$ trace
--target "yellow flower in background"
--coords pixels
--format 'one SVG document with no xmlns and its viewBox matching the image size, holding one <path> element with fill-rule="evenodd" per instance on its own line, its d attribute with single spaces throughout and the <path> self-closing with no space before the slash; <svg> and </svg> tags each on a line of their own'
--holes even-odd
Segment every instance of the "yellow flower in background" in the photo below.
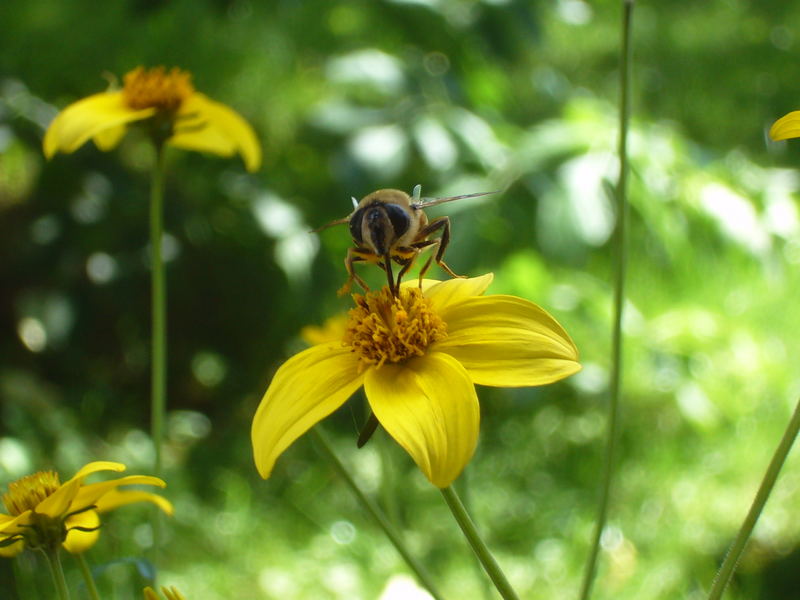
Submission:
<svg viewBox="0 0 800 600">
<path fill-rule="evenodd" d="M 347 327 L 348 319 L 346 314 L 338 314 L 328 319 L 320 326 L 311 325 L 302 328 L 300 332 L 300 336 L 304 341 L 310 345 L 315 345 L 331 341 L 341 341 Z"/>
<path fill-rule="evenodd" d="M 152 131 L 158 140 L 175 147 L 225 156 L 241 155 L 248 171 L 256 171 L 261 165 L 261 148 L 251 127 L 241 116 L 230 108 L 195 91 L 191 81 L 191 74 L 176 68 L 168 71 L 163 67 L 148 69 L 138 67 L 125 75 L 123 88 L 95 94 L 71 104 L 55 117 L 44 136 L 43 149 L 48 159 L 57 152 L 72 153 L 91 138 L 102 151 L 111 150 L 120 142 L 130 124 L 147 120 L 153 127 Z"/>
<path fill-rule="evenodd" d="M 173 586 L 168 588 L 163 586 L 161 588 L 161 592 L 167 600 L 185 600 L 185 598 L 178 589 Z M 145 600 L 161 600 L 158 594 L 149 586 L 144 589 L 144 596 Z"/>
<path fill-rule="evenodd" d="M 1 497 L 9 514 L 0 514 L 0 556 L 13 556 L 26 549 L 58 548 L 59 544 L 72 553 L 81 553 L 91 547 L 99 536 L 100 519 L 98 515 L 128 504 L 146 501 L 156 505 L 169 515 L 173 512 L 171 503 L 162 497 L 150 492 L 139 490 L 121 490 L 119 486 L 140 485 L 151 485 L 164 488 L 166 484 L 159 478 L 148 476 L 136 475 L 103 482 L 86 484 L 84 480 L 91 474 L 102 471 L 122 472 L 126 469 L 125 465 L 115 462 L 100 461 L 87 464 L 76 473 L 74 477 L 62 484 L 58 474 L 53 471 L 40 471 L 9 484 L 9 491 Z"/>
<path fill-rule="evenodd" d="M 772 125 L 769 131 L 769 135 L 773 140 L 778 141 L 800 137 L 800 111 L 793 111 L 779 119 Z"/>
<path fill-rule="evenodd" d="M 251 432 L 255 462 L 261 476 L 268 479 L 280 454 L 312 426 L 341 406 L 363 384 L 372 411 L 387 432 L 407 451 L 432 484 L 443 489 L 451 484 L 470 460 L 477 442 L 480 416 L 475 384 L 502 387 L 538 386 L 554 382 L 580 370 L 577 349 L 567 333 L 547 312 L 529 301 L 509 295 L 482 296 L 494 276 L 490 274 L 475 278 L 443 281 L 424 280 L 422 290 L 412 283 L 403 285 L 397 298 L 387 288 L 353 297 L 357 306 L 351 310 L 343 338 L 322 342 L 293 356 L 278 369 L 255 414 Z"/>
</svg>

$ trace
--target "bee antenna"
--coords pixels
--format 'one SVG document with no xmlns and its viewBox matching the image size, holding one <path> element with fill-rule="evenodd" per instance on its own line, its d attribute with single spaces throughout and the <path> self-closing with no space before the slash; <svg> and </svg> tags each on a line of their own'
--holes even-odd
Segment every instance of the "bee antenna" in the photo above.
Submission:
<svg viewBox="0 0 800 600">
<path fill-rule="evenodd" d="M 349 216 L 347 217 L 341 218 L 328 223 L 308 232 L 311 233 L 317 233 L 328 228 L 336 225 L 345 224 L 349 222 Z"/>
</svg>

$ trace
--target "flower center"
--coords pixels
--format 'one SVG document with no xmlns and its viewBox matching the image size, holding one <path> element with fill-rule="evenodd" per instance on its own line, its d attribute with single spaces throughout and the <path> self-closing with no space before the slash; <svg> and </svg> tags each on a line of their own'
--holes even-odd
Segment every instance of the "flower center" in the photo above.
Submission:
<svg viewBox="0 0 800 600">
<path fill-rule="evenodd" d="M 414 356 L 422 356 L 429 345 L 447 337 L 446 325 L 442 319 L 430 309 L 430 301 L 425 298 L 420 289 L 412 287 L 401 288 L 398 297 L 393 296 L 387 286 L 378 291 L 370 292 L 363 296 L 356 293 L 353 297 L 357 306 L 349 311 L 349 319 L 343 342 L 360 356 L 362 369 L 372 364 L 380 368 L 385 362 L 398 363 Z"/>
<path fill-rule="evenodd" d="M 57 490 L 61 486 L 59 476 L 55 471 L 41 471 L 22 478 L 9 484 L 9 491 L 2 498 L 4 504 L 10 515 L 16 516 L 28 510 L 33 510 L 38 504 Z"/>
<path fill-rule="evenodd" d="M 137 110 L 149 108 L 154 108 L 164 111 L 175 111 L 183 101 L 194 93 L 194 88 L 191 82 L 191 73 L 173 67 L 168 73 L 163 66 L 147 69 L 140 66 L 125 75 L 123 93 L 126 104 L 131 108 Z"/>
</svg>

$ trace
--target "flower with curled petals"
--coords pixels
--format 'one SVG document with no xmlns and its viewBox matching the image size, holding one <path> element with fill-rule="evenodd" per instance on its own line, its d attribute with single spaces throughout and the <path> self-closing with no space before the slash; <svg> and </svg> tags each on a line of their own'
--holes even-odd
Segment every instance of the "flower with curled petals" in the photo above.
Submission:
<svg viewBox="0 0 800 600">
<path fill-rule="evenodd" d="M 489 274 L 476 278 L 439 281 L 424 280 L 421 289 L 410 283 L 404 284 L 396 298 L 388 288 L 353 297 L 357 306 L 350 310 L 344 335 L 333 341 L 323 341 L 289 359 L 277 371 L 258 408 L 252 424 L 251 434 L 256 467 L 263 478 L 269 477 L 279 455 L 312 426 L 341 406 L 362 385 L 373 413 L 387 432 L 406 450 L 432 484 L 443 489 L 455 480 L 473 455 L 479 431 L 479 406 L 474 384 L 502 387 L 537 386 L 554 382 L 579 371 L 578 352 L 572 340 L 555 319 L 538 306 L 522 298 L 506 295 L 482 296 L 494 276 Z"/>
<path fill-rule="evenodd" d="M 261 148 L 251 127 L 240 115 L 227 106 L 215 101 L 196 91 L 192 85 L 190 73 L 174 68 L 168 71 L 163 67 L 148 69 L 138 67 L 125 75 L 123 89 L 114 89 L 86 97 L 68 106 L 56 116 L 46 131 L 43 143 L 44 154 L 50 159 L 56 152 L 72 153 L 90 139 L 103 151 L 112 150 L 123 137 L 129 125 L 140 121 L 149 125 L 151 134 L 157 142 L 188 150 L 206 152 L 223 156 L 241 155 L 248 171 L 256 171 L 261 163 Z"/>
<path fill-rule="evenodd" d="M 99 471 L 125 471 L 125 465 L 114 462 L 100 461 L 89 463 L 79 470 L 71 479 L 62 484 L 58 474 L 53 471 L 40 471 L 9 484 L 8 492 L 1 497 L 9 514 L 0 514 L 0 556 L 14 556 L 26 548 L 52 550 L 62 546 L 71 553 L 81 553 L 91 547 L 99 536 L 100 514 L 128 504 L 145 501 L 153 503 L 171 516 L 173 508 L 170 502 L 157 494 L 137 489 L 118 489 L 122 486 L 139 485 L 150 485 L 163 488 L 166 484 L 159 478 L 140 475 L 128 476 L 96 483 L 84 483 L 87 477 Z"/>
</svg>

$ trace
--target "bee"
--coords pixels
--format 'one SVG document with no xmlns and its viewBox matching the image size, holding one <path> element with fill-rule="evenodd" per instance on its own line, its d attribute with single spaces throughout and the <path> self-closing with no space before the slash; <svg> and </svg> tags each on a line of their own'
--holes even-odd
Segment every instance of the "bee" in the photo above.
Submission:
<svg viewBox="0 0 800 600">
<path fill-rule="evenodd" d="M 420 281 L 434 261 L 452 277 L 460 277 L 443 260 L 450 238 L 450 219 L 444 215 L 429 221 L 423 209 L 447 202 L 490 194 L 496 192 L 484 192 L 440 198 L 420 198 L 421 186 L 416 185 L 411 196 L 402 191 L 394 189 L 381 189 L 367 195 L 360 202 L 353 198 L 354 210 L 348 215 L 315 230 L 320 231 L 334 225 L 348 224 L 355 247 L 349 247 L 344 262 L 349 279 L 338 292 L 341 296 L 349 291 L 354 281 L 366 291 L 370 290 L 366 283 L 355 271 L 354 264 L 360 262 L 376 264 L 386 272 L 389 288 L 396 297 L 403 277 L 411 268 L 422 251 L 430 249 L 432 253 L 420 270 L 419 277 Z M 396 263 L 400 268 L 395 278 L 392 262 Z M 439 237 L 430 237 L 439 232 Z"/>
</svg>

